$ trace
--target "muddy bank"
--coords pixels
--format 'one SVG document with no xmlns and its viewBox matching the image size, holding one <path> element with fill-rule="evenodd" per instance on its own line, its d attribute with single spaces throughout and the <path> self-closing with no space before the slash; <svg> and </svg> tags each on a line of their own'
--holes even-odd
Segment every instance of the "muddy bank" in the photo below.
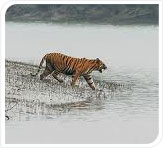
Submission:
<svg viewBox="0 0 163 148">
<path fill-rule="evenodd" d="M 50 115 L 58 113 L 58 111 L 61 112 L 69 111 L 71 109 L 91 109 L 98 106 L 106 100 L 111 98 L 118 92 L 123 93 L 124 90 L 129 89 L 128 93 L 132 91 L 130 86 L 126 86 L 122 84 L 119 84 L 115 82 L 111 82 L 101 81 L 95 78 L 96 90 L 92 91 L 82 77 L 79 84 L 73 88 L 70 85 L 72 78 L 68 76 L 62 75 L 61 74 L 62 80 L 63 78 L 65 83 L 61 84 L 55 80 L 54 80 L 52 76 L 48 76 L 45 80 L 41 81 L 38 76 L 34 77 L 31 76 L 30 73 L 34 73 L 38 70 L 38 66 L 19 62 L 9 61 L 6 60 L 5 65 L 6 86 L 5 87 L 6 111 L 6 115 L 13 117 L 17 117 L 18 115 L 26 113 L 33 114 Z"/>
</svg>

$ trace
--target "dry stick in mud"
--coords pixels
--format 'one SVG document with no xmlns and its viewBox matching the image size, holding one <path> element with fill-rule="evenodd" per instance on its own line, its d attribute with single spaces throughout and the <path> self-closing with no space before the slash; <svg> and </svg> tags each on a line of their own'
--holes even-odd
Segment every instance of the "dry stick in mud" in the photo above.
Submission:
<svg viewBox="0 0 163 148">
<path fill-rule="evenodd" d="M 18 103 L 18 100 L 12 107 L 6 110 L 5 109 L 5 113 L 13 109 Z M 8 121 L 9 119 L 11 118 L 7 115 L 5 115 L 5 119 L 6 117 Z"/>
</svg>

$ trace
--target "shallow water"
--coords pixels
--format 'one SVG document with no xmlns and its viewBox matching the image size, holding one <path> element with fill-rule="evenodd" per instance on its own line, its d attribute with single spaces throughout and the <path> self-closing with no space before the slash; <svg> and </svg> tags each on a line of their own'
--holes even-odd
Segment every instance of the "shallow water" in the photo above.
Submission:
<svg viewBox="0 0 163 148">
<path fill-rule="evenodd" d="M 92 99 L 88 106 L 80 107 L 71 107 L 67 109 L 62 108 L 54 114 L 43 114 L 39 113 L 35 114 L 24 114 L 12 120 L 6 121 L 6 142 L 9 143 L 150 143 L 157 137 L 158 131 L 158 89 L 159 85 L 158 80 L 158 26 L 122 26 L 100 25 L 84 25 L 56 24 L 26 23 L 16 23 L 8 22 L 6 25 L 6 59 L 24 62 L 38 65 L 42 56 L 48 52 L 61 52 L 72 56 L 79 57 L 95 58 L 98 57 L 106 63 L 109 68 L 101 74 L 96 72 L 92 73 L 98 81 L 116 84 L 123 87 L 118 87 L 113 89 L 109 88 L 104 90 L 109 92 L 106 98 Z M 38 99 L 40 98 L 39 91 L 33 96 Z M 23 96 L 30 100 L 27 94 L 31 94 L 31 90 Z M 30 130 L 33 130 L 35 134 L 31 136 Z M 73 102 L 73 99 L 67 100 Z M 32 138 L 26 138 L 27 135 Z M 43 132 L 45 134 L 39 134 Z"/>
</svg>

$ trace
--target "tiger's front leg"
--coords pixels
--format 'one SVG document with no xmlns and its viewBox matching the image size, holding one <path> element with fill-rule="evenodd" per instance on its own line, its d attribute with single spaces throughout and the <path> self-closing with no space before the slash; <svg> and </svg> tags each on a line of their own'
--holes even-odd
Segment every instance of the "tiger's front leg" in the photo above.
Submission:
<svg viewBox="0 0 163 148">
<path fill-rule="evenodd" d="M 93 90 L 95 90 L 95 84 L 94 83 L 91 75 L 85 75 L 83 76 L 88 84 L 92 89 Z"/>
</svg>

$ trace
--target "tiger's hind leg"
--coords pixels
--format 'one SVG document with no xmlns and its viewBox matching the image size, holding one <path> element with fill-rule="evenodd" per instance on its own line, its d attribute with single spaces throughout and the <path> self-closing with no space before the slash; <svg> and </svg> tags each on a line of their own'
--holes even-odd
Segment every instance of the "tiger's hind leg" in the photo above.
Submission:
<svg viewBox="0 0 163 148">
<path fill-rule="evenodd" d="M 49 68 L 45 68 L 44 72 L 40 75 L 40 80 L 42 80 L 50 74 L 52 73 L 52 70 L 51 72 Z"/>
<path fill-rule="evenodd" d="M 46 67 L 44 71 L 40 76 L 40 80 L 42 80 L 46 77 L 53 72 L 54 69 L 50 63 L 46 61 Z"/>
<path fill-rule="evenodd" d="M 88 84 L 92 89 L 93 90 L 95 90 L 95 84 L 94 83 L 91 75 L 85 75 L 83 76 Z"/>
<path fill-rule="evenodd" d="M 55 71 L 53 71 L 52 76 L 61 83 L 65 82 L 60 78 L 58 76 L 59 72 Z"/>
</svg>

